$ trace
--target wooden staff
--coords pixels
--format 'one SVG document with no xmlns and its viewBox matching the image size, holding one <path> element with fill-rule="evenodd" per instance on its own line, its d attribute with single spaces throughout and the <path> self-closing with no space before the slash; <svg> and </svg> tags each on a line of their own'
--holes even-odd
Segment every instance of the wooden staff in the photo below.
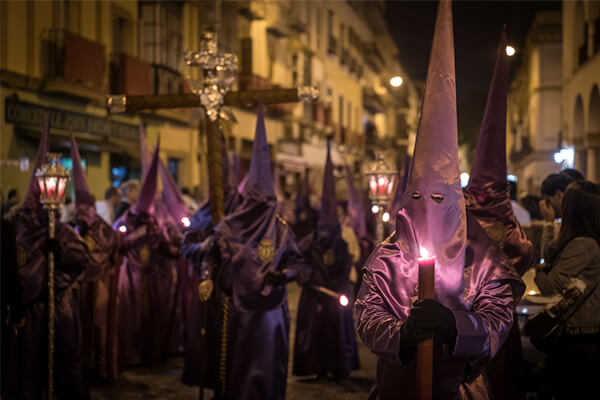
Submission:
<svg viewBox="0 0 600 400">
<path fill-rule="evenodd" d="M 433 363 L 434 341 L 433 337 L 418 343 L 417 348 L 416 373 L 417 395 L 417 400 L 432 400 L 433 371 Z M 434 284 L 434 275 L 435 257 L 430 258 L 424 257 L 418 259 L 419 270 L 418 273 L 418 294 L 420 301 L 429 298 L 433 299 L 435 297 Z"/>
</svg>

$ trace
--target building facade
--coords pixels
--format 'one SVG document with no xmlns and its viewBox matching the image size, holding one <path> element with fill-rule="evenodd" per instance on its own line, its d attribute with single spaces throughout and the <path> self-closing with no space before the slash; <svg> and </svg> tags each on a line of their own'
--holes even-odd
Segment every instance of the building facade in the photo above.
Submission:
<svg viewBox="0 0 600 400">
<path fill-rule="evenodd" d="M 334 163 L 353 165 L 357 174 L 370 151 L 377 148 L 395 149 L 390 154 L 391 161 L 400 164 L 411 136 L 416 133 L 419 96 L 396 59 L 398 51 L 385 26 L 383 2 L 241 1 L 210 2 L 200 1 L 172 2 L 54 0 L 45 2 L 15 1 L 0 3 L 2 101 L 0 157 L 3 161 L 33 159 L 46 116 L 50 112 L 51 126 L 51 148 L 68 156 L 68 132 L 72 130 L 80 144 L 92 192 L 99 199 L 107 187 L 126 179 L 139 177 L 139 126 L 144 125 L 151 145 L 161 136 L 161 155 L 179 184 L 190 188 L 203 187 L 206 180 L 206 140 L 200 129 L 198 110 L 166 110 L 109 115 L 103 103 L 108 93 L 143 94 L 181 93 L 189 91 L 183 67 L 182 51 L 199 49 L 201 33 L 207 29 L 218 32 L 219 49 L 236 53 L 240 62 L 235 89 L 243 90 L 314 85 L 320 89 L 321 97 L 316 103 L 293 103 L 269 106 L 267 110 L 267 132 L 282 187 L 290 193 L 302 172 L 320 170 L 324 162 L 326 137 L 333 137 L 335 145 Z M 232 119 L 224 124 L 229 150 L 240 155 L 243 169 L 247 169 L 251 152 L 255 120 L 254 108 L 234 108 Z M 10 164 L 1 168 L 2 188 L 16 187 L 24 192 L 31 171 L 21 171 Z M 391 76 L 403 76 L 404 82 L 398 89 L 388 84 Z M 322 174 L 314 172 L 314 181 L 320 181 Z"/>
<path fill-rule="evenodd" d="M 562 68 L 561 14 L 557 10 L 537 13 L 527 35 L 525 47 L 520 50 L 520 62 L 510 86 L 507 116 L 507 142 L 509 158 L 509 172 L 517 176 L 519 193 L 538 193 L 544 178 L 549 174 L 560 170 L 562 166 L 554 162 L 554 154 L 558 149 L 561 132 Z"/>
<path fill-rule="evenodd" d="M 600 28 L 600 3 L 596 1 L 579 1 L 563 1 L 563 50 L 562 57 L 563 69 L 562 73 L 563 87 L 562 99 L 563 107 L 562 113 L 564 138 L 567 144 L 574 149 L 574 164 L 577 169 L 581 170 L 588 179 L 600 183 Z"/>
</svg>

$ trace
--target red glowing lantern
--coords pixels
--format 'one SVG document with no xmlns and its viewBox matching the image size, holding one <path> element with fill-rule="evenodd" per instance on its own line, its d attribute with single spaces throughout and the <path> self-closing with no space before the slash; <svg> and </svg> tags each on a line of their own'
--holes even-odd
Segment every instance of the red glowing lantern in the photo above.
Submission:
<svg viewBox="0 0 600 400">
<path fill-rule="evenodd" d="M 396 178 L 396 171 L 388 166 L 385 161 L 383 153 L 377 152 L 375 161 L 368 167 L 366 172 L 369 182 L 369 197 L 373 205 L 379 206 L 379 210 L 382 210 L 389 200 L 391 198 Z"/>
<path fill-rule="evenodd" d="M 60 154 L 52 153 L 48 153 L 47 156 L 50 162 L 44 165 L 36 172 L 36 176 L 41 193 L 40 194 L 40 200 L 46 209 L 51 210 L 57 210 L 62 202 L 65 191 L 66 185 L 70 178 L 68 171 L 60 163 Z"/>
</svg>

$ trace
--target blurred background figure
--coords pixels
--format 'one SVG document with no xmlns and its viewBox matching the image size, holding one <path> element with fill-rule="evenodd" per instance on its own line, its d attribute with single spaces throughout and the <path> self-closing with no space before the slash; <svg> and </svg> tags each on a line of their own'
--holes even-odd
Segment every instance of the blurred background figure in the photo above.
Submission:
<svg viewBox="0 0 600 400">
<path fill-rule="evenodd" d="M 75 205 L 69 192 L 65 196 L 65 201 L 60 211 L 60 221 L 65 224 L 74 225 L 75 211 Z"/>
<path fill-rule="evenodd" d="M 560 228 L 561 208 L 561 204 L 564 192 L 569 184 L 574 181 L 570 173 L 551 174 L 543 180 L 541 189 L 542 199 L 539 203 L 540 211 L 544 221 L 544 226 L 541 243 L 541 257 L 547 260 L 552 258 L 553 253 L 557 250 L 556 245 L 556 241 Z"/>
<path fill-rule="evenodd" d="M 129 209 L 129 207 L 137 202 L 140 188 L 140 184 L 138 180 L 128 180 L 122 184 L 120 188 L 121 194 L 121 202 L 118 206 L 114 216 L 114 220 L 118 219 L 125 211 Z"/>
<path fill-rule="evenodd" d="M 510 195 L 513 212 L 521 225 L 531 225 L 531 218 L 529 213 L 517 200 L 517 187 L 516 182 L 509 181 L 510 187 Z"/>
<path fill-rule="evenodd" d="M 584 180 L 585 178 L 583 174 L 579 171 L 575 169 L 571 168 L 568 168 L 561 171 L 560 174 L 569 177 L 573 180 Z"/>
<path fill-rule="evenodd" d="M 17 189 L 9 189 L 6 201 L 2 206 L 1 213 L 2 217 L 9 214 L 13 213 L 17 209 L 20 202 L 19 194 Z"/>
<path fill-rule="evenodd" d="M 197 211 L 199 207 L 198 208 L 198 204 L 191 195 L 190 190 L 186 187 L 182 187 L 181 190 L 181 195 L 184 202 L 186 206 L 192 213 Z"/>
<path fill-rule="evenodd" d="M 95 206 L 97 212 L 100 217 L 107 223 L 108 223 L 111 227 L 115 219 L 115 214 L 116 208 L 119 204 L 121 195 L 118 188 L 110 187 L 105 191 L 104 200 L 96 201 Z"/>
</svg>

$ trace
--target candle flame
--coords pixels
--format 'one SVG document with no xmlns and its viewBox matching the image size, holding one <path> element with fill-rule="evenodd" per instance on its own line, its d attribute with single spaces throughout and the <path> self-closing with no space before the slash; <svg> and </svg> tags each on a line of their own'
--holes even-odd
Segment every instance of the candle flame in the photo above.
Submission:
<svg viewBox="0 0 600 400">
<path fill-rule="evenodd" d="M 347 296 L 345 295 L 341 295 L 339 298 L 339 303 L 344 307 L 345 307 L 349 304 L 349 300 Z"/>
<path fill-rule="evenodd" d="M 190 223 L 190 219 L 187 217 L 183 217 L 182 219 L 181 217 L 181 222 L 184 227 L 189 227 L 191 222 Z"/>
<path fill-rule="evenodd" d="M 118 227 L 119 232 L 124 233 L 128 232 L 127 231 L 127 229 L 125 225 L 122 225 Z"/>
<path fill-rule="evenodd" d="M 421 246 L 420 247 L 420 257 L 423 258 L 429 258 L 430 256 L 429 251 L 425 248 Z"/>
</svg>

